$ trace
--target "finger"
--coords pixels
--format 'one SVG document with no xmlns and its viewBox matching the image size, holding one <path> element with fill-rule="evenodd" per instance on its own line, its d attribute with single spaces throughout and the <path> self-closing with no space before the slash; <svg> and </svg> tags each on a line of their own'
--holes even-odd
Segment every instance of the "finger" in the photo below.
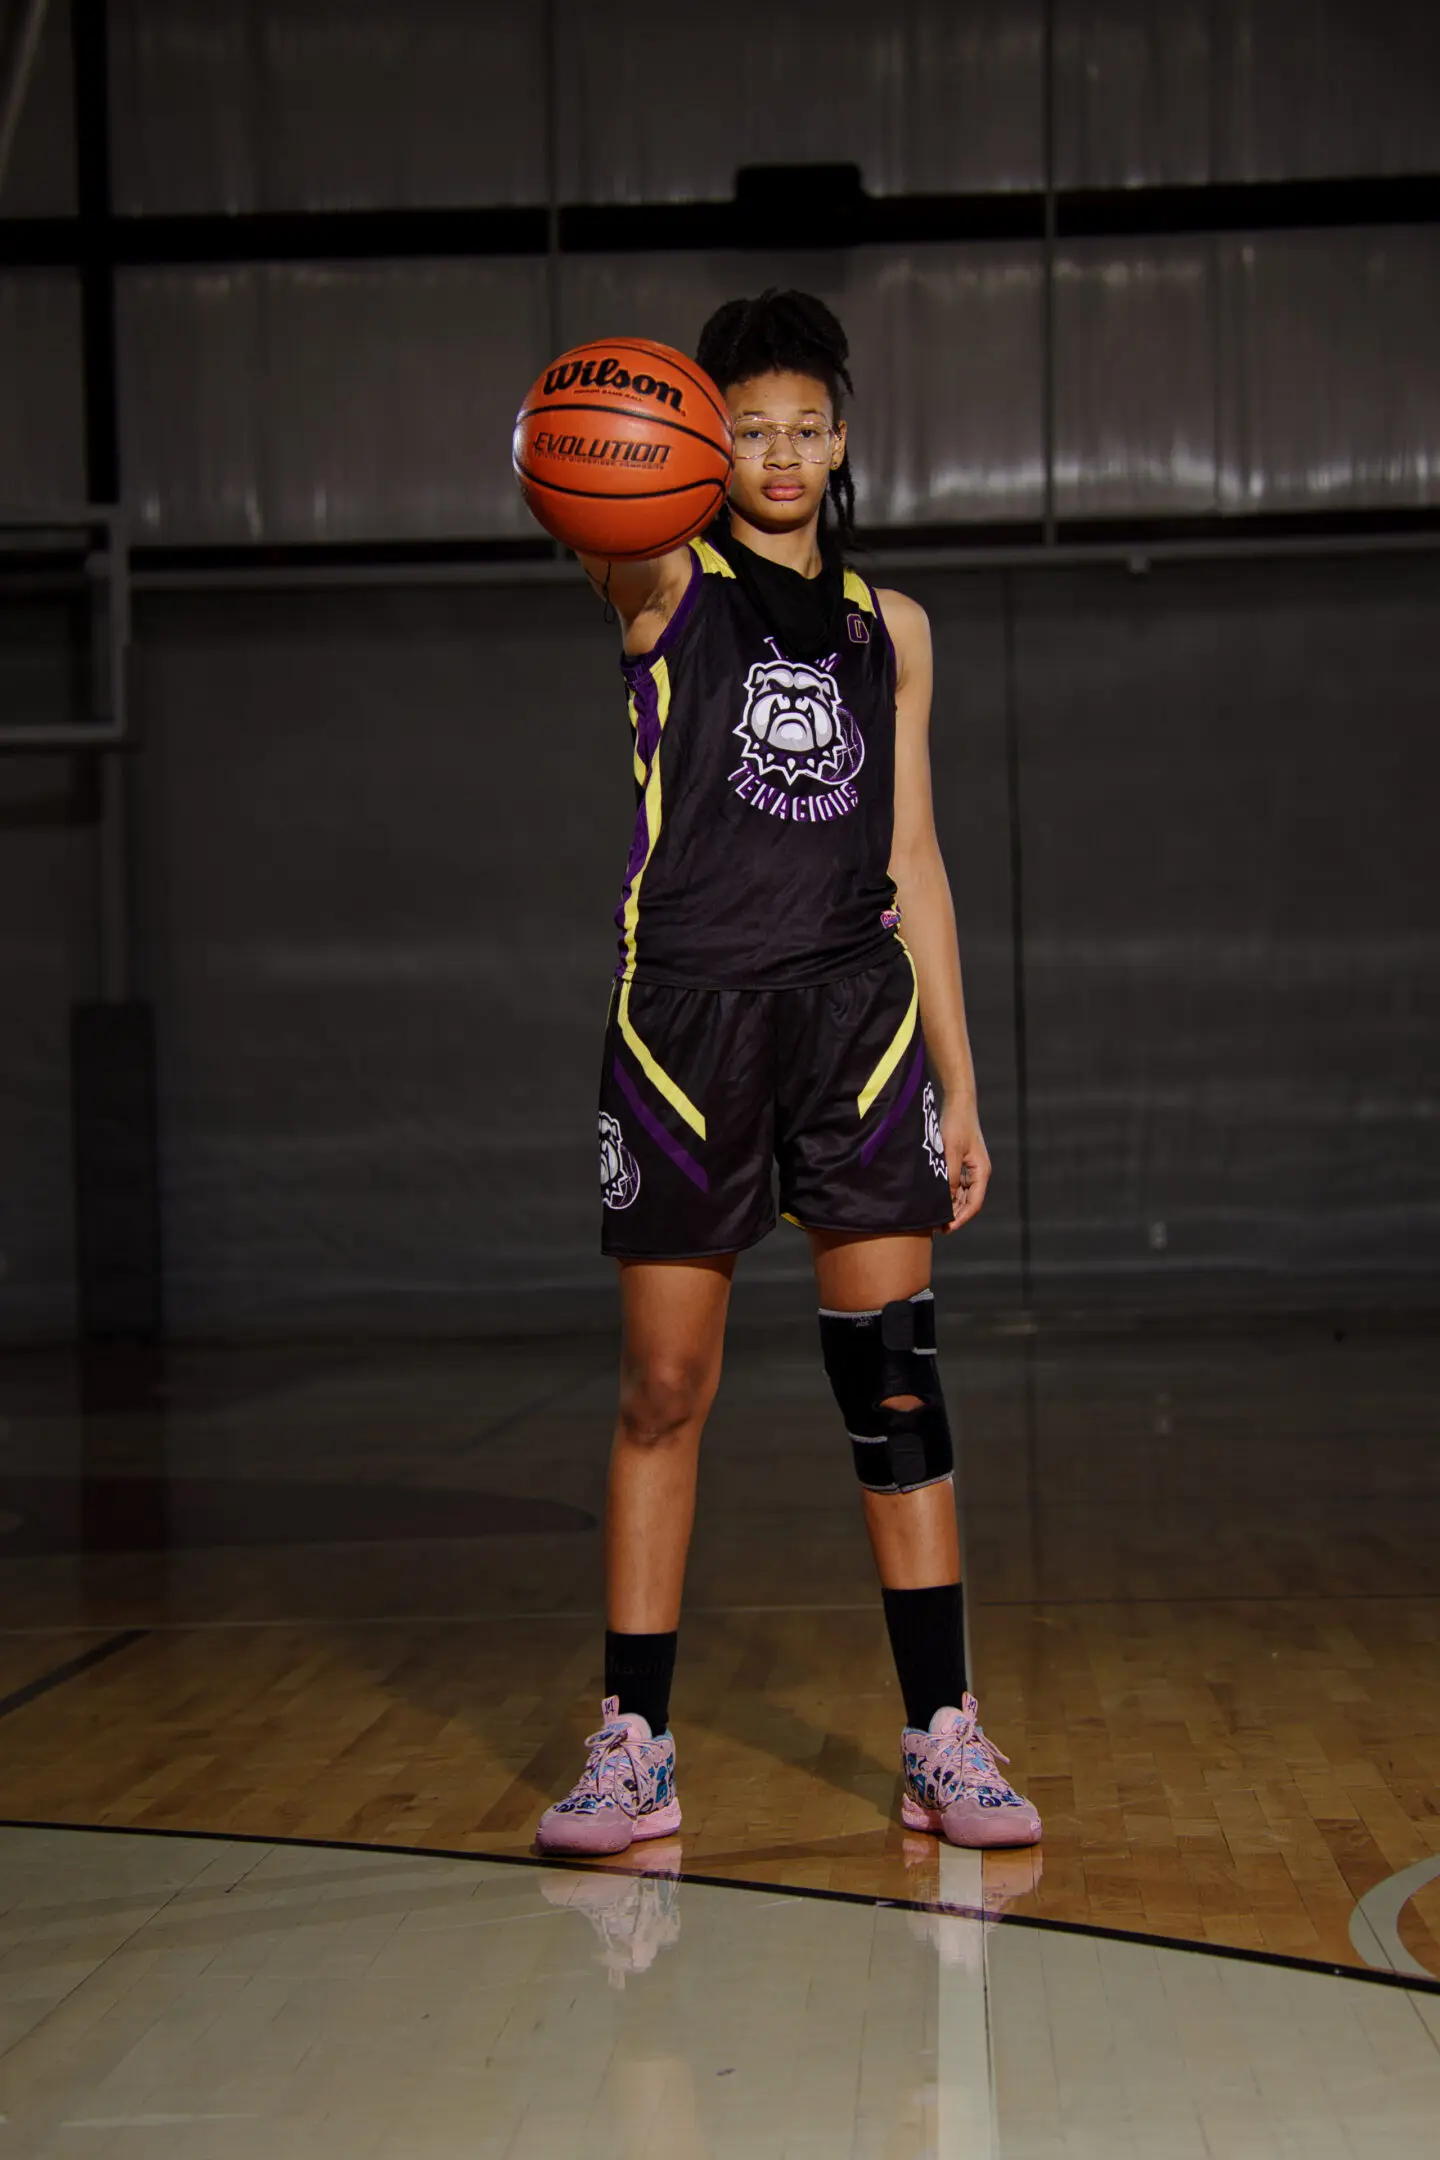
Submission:
<svg viewBox="0 0 1440 2160">
<path fill-rule="evenodd" d="M 989 1173 L 988 1166 L 967 1158 L 962 1161 L 953 1185 L 954 1215 L 957 1222 L 970 1220 L 982 1207 Z"/>
</svg>

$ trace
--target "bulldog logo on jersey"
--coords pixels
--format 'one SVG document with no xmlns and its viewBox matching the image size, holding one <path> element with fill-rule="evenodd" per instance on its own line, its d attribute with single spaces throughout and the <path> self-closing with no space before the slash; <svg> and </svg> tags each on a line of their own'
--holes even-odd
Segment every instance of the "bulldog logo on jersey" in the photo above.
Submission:
<svg viewBox="0 0 1440 2160">
<path fill-rule="evenodd" d="M 606 1209 L 622 1210 L 634 1203 L 640 1188 L 640 1171 L 635 1156 L 625 1141 L 618 1120 L 607 1112 L 599 1112 L 598 1123 L 602 1198 Z"/>
<path fill-rule="evenodd" d="M 928 1079 L 923 1089 L 922 1100 L 924 1146 L 932 1169 L 938 1176 L 948 1176 L 947 1164 L 943 1136 L 941 1129 L 934 1086 Z"/>
<path fill-rule="evenodd" d="M 766 813 L 798 822 L 824 822 L 853 810 L 860 799 L 853 782 L 864 761 L 864 740 L 841 699 L 834 673 L 836 655 L 814 665 L 786 660 L 771 639 L 772 660 L 753 663 L 746 677 L 744 713 L 734 731 L 742 745 L 742 765 L 729 776 L 738 796 Z"/>
</svg>

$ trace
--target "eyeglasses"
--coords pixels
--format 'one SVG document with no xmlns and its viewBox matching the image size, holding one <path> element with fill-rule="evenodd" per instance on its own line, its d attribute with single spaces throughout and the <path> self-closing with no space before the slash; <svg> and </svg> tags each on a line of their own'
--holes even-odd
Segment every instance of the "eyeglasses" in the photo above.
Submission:
<svg viewBox="0 0 1440 2160">
<path fill-rule="evenodd" d="M 788 427 L 766 422 L 743 420 L 736 425 L 733 434 L 736 459 L 751 460 L 767 456 L 779 438 L 784 437 L 798 457 L 807 463 L 820 464 L 828 462 L 835 439 L 835 432 L 825 424 L 806 421 Z"/>
</svg>

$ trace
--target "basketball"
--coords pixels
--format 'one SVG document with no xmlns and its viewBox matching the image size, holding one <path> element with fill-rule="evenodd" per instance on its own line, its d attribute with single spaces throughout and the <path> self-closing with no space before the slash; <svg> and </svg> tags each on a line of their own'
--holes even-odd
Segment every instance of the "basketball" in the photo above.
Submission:
<svg viewBox="0 0 1440 2160">
<path fill-rule="evenodd" d="M 572 550 L 616 560 L 648 560 L 680 546 L 708 525 L 726 498 L 733 462 L 732 426 L 724 400 L 709 377 L 682 353 L 661 343 L 621 337 L 577 346 L 555 361 L 532 386 L 515 420 L 512 460 L 527 506 L 546 531 Z"/>
</svg>

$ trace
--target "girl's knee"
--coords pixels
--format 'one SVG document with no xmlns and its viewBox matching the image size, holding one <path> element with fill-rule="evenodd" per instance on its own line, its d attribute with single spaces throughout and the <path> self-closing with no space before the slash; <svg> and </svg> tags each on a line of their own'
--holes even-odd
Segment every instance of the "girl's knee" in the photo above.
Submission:
<svg viewBox="0 0 1440 2160">
<path fill-rule="evenodd" d="M 714 1395 L 714 1381 L 703 1367 L 684 1358 L 651 1362 L 625 1373 L 621 1394 L 619 1424 L 621 1436 L 631 1443 L 649 1447 L 673 1444 L 706 1415 Z"/>
</svg>

